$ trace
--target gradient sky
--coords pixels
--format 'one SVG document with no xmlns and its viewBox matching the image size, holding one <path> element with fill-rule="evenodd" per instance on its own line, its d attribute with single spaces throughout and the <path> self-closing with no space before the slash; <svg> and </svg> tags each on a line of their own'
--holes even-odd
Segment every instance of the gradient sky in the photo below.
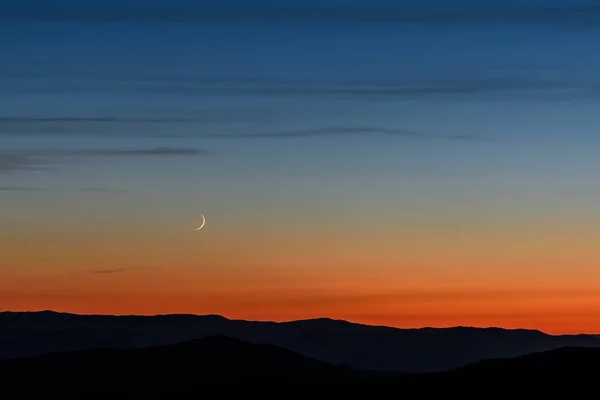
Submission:
<svg viewBox="0 0 600 400">
<path fill-rule="evenodd" d="M 221 314 L 230 318 L 277 320 L 323 317 L 402 327 L 469 325 L 536 328 L 552 333 L 600 331 L 600 136 L 600 2 L 509 0 L 485 1 L 376 1 L 372 0 L 268 1 L 96 1 L 4 0 L 0 6 L 0 300 L 3 310 L 52 310 L 82 313 L 146 314 L 169 313 Z M 202 212 L 208 218 L 204 231 L 194 232 Z"/>
</svg>

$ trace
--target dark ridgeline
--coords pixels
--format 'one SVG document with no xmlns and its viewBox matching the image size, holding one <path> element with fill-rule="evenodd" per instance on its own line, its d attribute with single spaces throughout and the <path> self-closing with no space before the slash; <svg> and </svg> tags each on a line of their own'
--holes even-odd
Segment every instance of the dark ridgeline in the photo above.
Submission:
<svg viewBox="0 0 600 400">
<path fill-rule="evenodd" d="M 289 350 L 269 345 L 250 344 L 237 339 L 220 336 L 212 336 L 198 340 L 166 346 L 128 350 L 110 349 L 93 349 L 70 352 L 54 353 L 35 357 L 4 360 L 0 361 L 0 381 L 4 389 L 65 390 L 81 389 L 92 390 L 152 390 L 163 389 L 176 390 L 190 388 L 203 384 L 232 383 L 319 382 L 323 380 L 331 382 L 348 377 L 357 376 L 358 372 L 349 367 L 331 365 L 299 355 Z M 31 387 L 33 381 L 36 388 Z"/>
<path fill-rule="evenodd" d="M 433 372 L 453 369 L 481 360 L 517 356 L 564 347 L 600 347 L 599 337 L 592 335 L 550 335 L 534 330 L 508 330 L 497 328 L 474 328 L 462 327 L 442 329 L 429 328 L 407 329 L 363 325 L 325 318 L 281 323 L 232 320 L 216 315 L 203 316 L 189 315 L 129 316 L 79 315 L 46 311 L 48 312 L 0 312 L 0 359 L 39 355 L 53 352 L 100 348 L 136 348 L 169 345 L 216 335 L 228 336 L 252 343 L 271 344 L 326 363 L 336 365 L 348 365 L 361 370 L 383 373 L 412 372 Z"/>
<path fill-rule="evenodd" d="M 564 348 L 515 358 L 482 361 L 451 371 L 432 373 L 385 375 L 375 375 L 345 366 L 335 366 L 302 356 L 291 351 L 274 346 L 252 344 L 237 339 L 220 336 L 213 336 L 189 342 L 159 347 L 126 350 L 110 349 L 95 349 L 57 353 L 28 358 L 0 360 L 0 386 L 3 393 L 74 391 L 98 392 L 102 391 L 144 393 L 159 391 L 201 393 L 204 387 L 217 384 L 227 387 L 246 390 L 243 394 L 249 394 L 251 389 L 274 391 L 287 397 L 291 390 L 331 388 L 339 395 L 375 394 L 390 395 L 385 390 L 416 391 L 421 395 L 439 393 L 441 389 L 446 394 L 465 393 L 506 390 L 517 391 L 523 388 L 544 390 L 560 384 L 577 384 L 579 388 L 595 388 L 596 379 L 600 374 L 600 349 L 584 348 Z"/>
</svg>

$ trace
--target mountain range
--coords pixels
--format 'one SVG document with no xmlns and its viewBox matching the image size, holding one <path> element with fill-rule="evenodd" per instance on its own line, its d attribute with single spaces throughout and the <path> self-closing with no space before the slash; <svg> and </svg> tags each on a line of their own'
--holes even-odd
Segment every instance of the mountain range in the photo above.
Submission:
<svg viewBox="0 0 600 400">
<path fill-rule="evenodd" d="M 208 385 L 223 384 L 238 391 L 241 384 L 247 396 L 250 389 L 258 388 L 263 395 L 265 388 L 288 394 L 290 388 L 301 389 L 335 388 L 337 396 L 343 392 L 356 395 L 359 387 L 372 397 L 377 391 L 394 390 L 417 390 L 421 395 L 442 390 L 446 395 L 457 391 L 464 395 L 466 391 L 477 392 L 493 387 L 495 395 L 500 390 L 538 389 L 547 389 L 558 382 L 577 383 L 578 387 L 594 388 L 596 378 L 600 372 L 600 348 L 564 348 L 508 359 L 485 360 L 446 372 L 411 374 L 379 375 L 357 370 L 348 366 L 336 366 L 315 360 L 276 346 L 255 344 L 223 336 L 210 336 L 200 339 L 172 345 L 134 349 L 94 349 L 53 353 L 39 356 L 4 360 L 0 360 L 0 386 L 4 393 L 72 391 L 101 392 L 176 392 L 199 393 Z"/>
<path fill-rule="evenodd" d="M 403 329 L 358 324 L 326 318 L 285 322 L 268 322 L 233 320 L 217 315 L 198 316 L 194 315 L 123 316 L 101 315 L 81 315 L 48 311 L 35 312 L 0 312 L 0 359 L 30 357 L 52 353 L 91 349 L 137 349 L 170 345 L 216 336 L 240 340 L 252 344 L 270 345 L 325 364 L 380 374 L 415 373 L 428 373 L 452 370 L 483 360 L 514 357 L 568 347 L 600 347 L 600 338 L 595 335 L 551 335 L 535 330 L 466 327 Z"/>
</svg>

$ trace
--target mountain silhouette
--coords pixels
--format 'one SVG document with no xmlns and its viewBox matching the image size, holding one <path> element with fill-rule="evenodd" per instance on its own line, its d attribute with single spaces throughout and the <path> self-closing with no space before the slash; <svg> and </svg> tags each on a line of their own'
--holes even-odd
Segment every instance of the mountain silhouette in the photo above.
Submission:
<svg viewBox="0 0 600 400">
<path fill-rule="evenodd" d="M 348 365 L 356 369 L 383 373 L 414 372 L 433 372 L 455 369 L 474 362 L 489 359 L 513 357 L 565 347 L 600 347 L 600 339 L 594 335 L 549 335 L 536 330 L 509 330 L 498 328 L 473 328 L 469 327 L 402 329 L 358 324 L 325 318 L 278 323 L 235 320 L 216 315 L 201 316 L 191 315 L 124 316 L 96 315 L 81 315 L 44 311 L 40 312 L 0 312 L 0 359 L 33 356 L 54 352 L 101 348 L 129 349 L 168 345 L 216 335 L 226 336 L 257 344 L 271 344 L 332 365 Z"/>
<path fill-rule="evenodd" d="M 592 374 L 596 376 L 600 375 L 600 348 L 582 348 L 566 347 L 543 352 L 534 353 L 512 358 L 484 360 L 456 369 L 453 373 L 467 376 L 490 377 L 504 378 L 511 377 L 523 377 L 536 376 L 570 378 Z"/>
<path fill-rule="evenodd" d="M 71 389 L 134 390 L 191 388 L 203 384 L 272 381 L 282 382 L 303 381 L 333 381 L 347 377 L 358 376 L 358 372 L 348 367 L 331 365 L 299 355 L 289 350 L 270 345 L 258 345 L 223 336 L 212 336 L 197 340 L 166 346 L 125 350 L 121 349 L 94 349 L 55 353 L 33 357 L 4 360 L 0 361 L 0 377 L 3 389 L 8 386 L 26 388 L 29 382 L 33 382 L 43 390 Z"/>
<path fill-rule="evenodd" d="M 464 394 L 469 391 L 479 390 L 483 387 L 492 389 L 495 396 L 517 397 L 526 390 L 539 395 L 545 394 L 556 395 L 560 389 L 572 394 L 574 390 L 597 391 L 597 378 L 600 374 L 600 348 L 588 348 L 566 347 L 509 358 L 482 360 L 451 371 L 434 373 L 414 374 L 405 381 L 421 388 L 428 387 L 445 387 L 446 391 L 457 391 Z M 567 398 L 572 395 L 566 394 Z"/>
<path fill-rule="evenodd" d="M 253 387 L 262 394 L 266 388 L 288 394 L 290 389 L 333 387 L 337 394 L 372 395 L 376 392 L 417 390 L 421 395 L 442 391 L 447 395 L 482 389 L 481 383 L 493 384 L 495 394 L 500 390 L 547 389 L 558 382 L 570 384 L 577 382 L 578 388 L 595 388 L 595 378 L 600 372 L 600 348 L 562 348 L 513 358 L 486 360 L 444 372 L 378 375 L 356 370 L 347 366 L 335 366 L 302 356 L 289 350 L 270 345 L 258 345 L 223 336 L 210 336 L 202 339 L 171 345 L 134 349 L 94 349 L 48 354 L 34 357 L 0 360 L 0 386 L 4 392 L 70 392 L 75 391 L 98 392 L 175 392 L 204 393 L 202 387 L 217 384 L 239 389 L 241 383 L 247 395 Z"/>
</svg>

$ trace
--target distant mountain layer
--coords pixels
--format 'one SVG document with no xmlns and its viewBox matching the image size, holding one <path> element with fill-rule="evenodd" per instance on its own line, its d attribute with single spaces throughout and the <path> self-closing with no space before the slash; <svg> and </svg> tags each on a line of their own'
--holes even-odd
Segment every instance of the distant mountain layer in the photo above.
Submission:
<svg viewBox="0 0 600 400">
<path fill-rule="evenodd" d="M 329 319 L 304 320 L 280 323 L 231 320 L 220 316 L 170 315 L 148 316 L 125 316 L 79 315 L 46 311 L 42 312 L 0 312 L 0 359 L 32 356 L 54 352 L 101 348 L 130 349 L 174 344 L 216 335 L 226 336 L 257 344 L 271 344 L 332 365 L 347 365 L 360 370 L 387 372 L 432 372 L 454 369 L 480 360 L 519 356 L 564 347 L 600 347 L 600 338 L 594 335 L 569 335 L 555 336 L 532 330 L 507 330 L 499 328 L 442 328 L 402 329 L 364 325 Z"/>
</svg>

